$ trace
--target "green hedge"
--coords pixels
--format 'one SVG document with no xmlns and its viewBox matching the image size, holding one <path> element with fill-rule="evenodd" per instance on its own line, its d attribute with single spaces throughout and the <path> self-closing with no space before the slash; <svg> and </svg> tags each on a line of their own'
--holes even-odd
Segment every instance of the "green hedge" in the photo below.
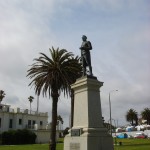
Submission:
<svg viewBox="0 0 150 150">
<path fill-rule="evenodd" d="M 0 133 L 0 146 L 2 143 L 2 133 Z"/>
<path fill-rule="evenodd" d="M 25 129 L 21 130 L 10 130 L 2 133 L 2 144 L 5 145 L 12 145 L 27 144 L 34 144 L 36 139 L 36 134 L 29 130 Z"/>
</svg>

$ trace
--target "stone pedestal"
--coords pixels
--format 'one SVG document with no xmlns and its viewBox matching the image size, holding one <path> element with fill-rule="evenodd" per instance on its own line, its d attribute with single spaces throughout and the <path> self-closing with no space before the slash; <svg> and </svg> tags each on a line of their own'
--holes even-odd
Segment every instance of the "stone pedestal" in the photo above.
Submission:
<svg viewBox="0 0 150 150">
<path fill-rule="evenodd" d="M 100 93 L 100 87 L 103 86 L 103 82 L 99 82 L 96 77 L 91 77 L 85 76 L 81 78 L 80 78 L 72 85 L 72 89 L 74 89 L 74 96 L 75 94 L 74 101 L 74 117 L 73 126 L 71 130 L 70 128 L 69 134 L 65 137 L 64 142 L 64 150 L 113 150 L 113 140 L 111 136 L 109 135 L 107 130 L 103 125 L 101 110 Z"/>
</svg>

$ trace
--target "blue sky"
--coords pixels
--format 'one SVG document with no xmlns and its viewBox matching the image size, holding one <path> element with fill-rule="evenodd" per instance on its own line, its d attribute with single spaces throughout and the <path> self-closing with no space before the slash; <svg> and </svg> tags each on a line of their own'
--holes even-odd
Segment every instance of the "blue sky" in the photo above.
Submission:
<svg viewBox="0 0 150 150">
<path fill-rule="evenodd" d="M 80 55 L 79 48 L 81 44 L 81 37 L 84 33 L 92 43 L 93 49 L 91 52 L 92 59 L 93 73 L 100 81 L 104 82 L 104 86 L 101 89 L 101 94 L 102 112 L 107 122 L 109 115 L 108 95 L 110 91 L 117 89 L 120 91 L 111 93 L 112 109 L 112 117 L 121 125 L 126 124 L 125 117 L 124 117 L 128 109 L 133 108 L 139 113 L 146 107 L 150 107 L 150 96 L 149 92 L 150 72 L 150 1 L 148 0 L 75 0 L 49 0 L 0 0 L 0 84 L 0 89 L 4 89 L 6 96 L 2 103 L 10 104 L 15 107 L 20 107 L 23 109 L 29 108 L 28 97 L 31 95 L 35 97 L 33 88 L 28 87 L 30 80 L 26 77 L 29 66 L 33 63 L 33 59 L 39 57 L 39 53 L 42 52 L 48 54 L 48 49 L 52 47 L 52 46 L 66 49 L 76 55 Z M 59 108 L 58 113 L 64 118 L 65 124 L 64 126 L 68 126 L 69 115 L 70 111 L 70 100 L 61 96 L 59 102 Z M 41 97 L 40 98 L 40 111 L 46 111 L 51 113 L 51 100 Z M 36 110 L 36 99 L 32 104 L 33 110 Z"/>
</svg>

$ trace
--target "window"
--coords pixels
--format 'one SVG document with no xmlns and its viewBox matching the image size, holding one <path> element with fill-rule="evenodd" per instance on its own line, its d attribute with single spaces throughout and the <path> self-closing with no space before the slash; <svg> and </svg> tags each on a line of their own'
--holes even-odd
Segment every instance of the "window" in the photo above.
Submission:
<svg viewBox="0 0 150 150">
<path fill-rule="evenodd" d="M 35 125 L 36 123 L 36 121 L 34 119 L 32 122 L 32 125 Z"/>
<path fill-rule="evenodd" d="M 13 124 L 13 120 L 11 118 L 9 121 L 9 128 L 12 128 Z"/>
<path fill-rule="evenodd" d="M 31 125 L 31 120 L 28 120 L 28 125 Z"/>
<path fill-rule="evenodd" d="M 0 129 L 1 127 L 1 117 L 0 119 Z"/>
<path fill-rule="evenodd" d="M 22 125 L 22 119 L 19 119 L 19 125 Z"/>
<path fill-rule="evenodd" d="M 43 124 L 42 120 L 41 122 L 40 120 L 40 126 L 44 125 Z"/>
<path fill-rule="evenodd" d="M 31 128 L 31 120 L 28 120 L 28 128 Z"/>
</svg>

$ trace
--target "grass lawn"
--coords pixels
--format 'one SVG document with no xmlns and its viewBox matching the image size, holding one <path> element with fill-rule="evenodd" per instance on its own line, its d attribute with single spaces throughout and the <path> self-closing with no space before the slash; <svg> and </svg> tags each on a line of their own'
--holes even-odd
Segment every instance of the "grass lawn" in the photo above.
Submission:
<svg viewBox="0 0 150 150">
<path fill-rule="evenodd" d="M 116 145 L 115 147 L 114 145 L 114 150 L 150 150 L 150 139 L 117 139 L 117 142 L 122 142 L 122 146 Z"/>
<path fill-rule="evenodd" d="M 114 145 L 114 150 L 150 150 L 150 139 L 117 139 L 117 142 L 122 142 L 122 146 L 116 145 L 115 147 Z M 35 144 L 31 145 L 25 145 L 9 146 L 4 146 L 0 145 L 0 150 L 48 150 L 48 144 Z M 63 150 L 63 143 L 58 143 L 57 146 L 57 150 Z"/>
<path fill-rule="evenodd" d="M 6 146 L 0 145 L 0 150 L 49 150 L 49 144 L 32 144 L 28 145 L 4 145 Z M 58 150 L 63 150 L 63 138 L 60 138 L 58 141 L 56 148 Z"/>
<path fill-rule="evenodd" d="M 49 145 L 47 144 L 35 144 L 31 145 L 23 145 L 9 146 L 1 146 L 0 144 L 0 150 L 48 150 L 49 149 Z M 63 150 L 63 143 L 59 143 L 58 145 L 57 143 L 57 150 Z"/>
</svg>

